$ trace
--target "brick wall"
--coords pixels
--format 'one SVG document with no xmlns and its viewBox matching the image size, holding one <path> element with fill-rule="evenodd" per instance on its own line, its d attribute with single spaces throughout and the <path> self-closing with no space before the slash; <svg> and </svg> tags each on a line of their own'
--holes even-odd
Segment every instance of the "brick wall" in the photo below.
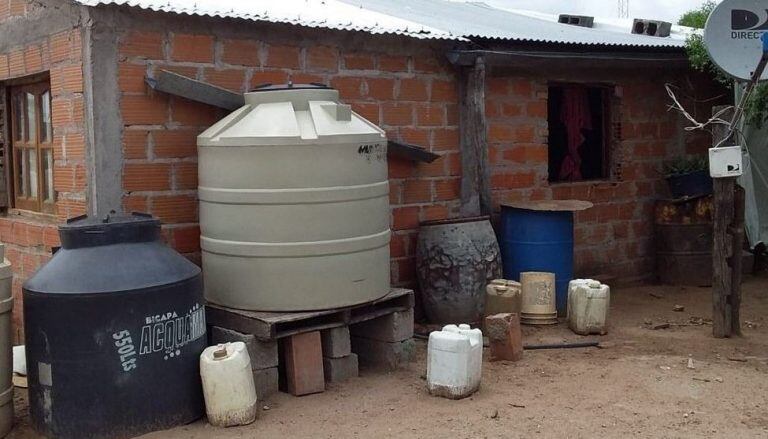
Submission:
<svg viewBox="0 0 768 439">
<path fill-rule="evenodd" d="M 154 32 L 130 30 L 121 34 L 119 70 L 124 127 L 124 204 L 126 209 L 148 211 L 166 222 L 165 235 L 170 243 L 196 261 L 199 254 L 195 171 L 196 161 L 195 136 L 224 114 L 212 108 L 149 91 L 142 81 L 145 73 L 164 68 L 241 93 L 263 83 L 322 82 L 337 88 L 354 110 L 385 129 L 390 137 L 424 146 L 444 156 L 429 165 L 394 159 L 390 160 L 390 174 L 392 282 L 397 285 L 415 286 L 415 243 L 420 221 L 457 216 L 461 169 L 458 142 L 458 96 L 455 70 L 444 61 L 443 51 L 418 46 L 400 50 L 398 44 L 389 44 L 387 50 L 350 49 L 320 31 L 315 38 L 279 39 L 255 39 L 161 31 Z M 633 279 L 646 276 L 653 270 L 650 209 L 654 199 L 667 194 L 659 170 L 663 161 L 675 155 L 705 152 L 707 138 L 681 136 L 679 117 L 667 112 L 663 80 L 616 79 L 615 102 L 617 137 L 612 147 L 612 178 L 599 182 L 549 184 L 547 177 L 547 81 L 539 76 L 517 77 L 509 75 L 489 78 L 487 96 L 492 187 L 495 206 L 504 201 L 577 198 L 594 202 L 596 207 L 576 216 L 576 271 L 582 274 L 606 273 Z"/>
<path fill-rule="evenodd" d="M 410 285 L 414 284 L 414 256 L 416 232 L 419 221 L 443 218 L 457 212 L 460 166 L 458 150 L 457 103 L 456 84 L 451 70 L 438 54 L 425 52 L 419 55 L 345 49 L 336 45 L 311 42 L 301 44 L 167 32 L 145 32 L 129 31 L 120 36 L 119 82 L 122 93 L 121 107 L 124 124 L 123 144 L 126 159 L 123 176 L 125 209 L 147 211 L 162 218 L 168 242 L 195 260 L 199 253 L 196 192 L 196 135 L 225 114 L 207 106 L 149 91 L 143 81 L 145 73 L 162 68 L 240 92 L 251 89 L 262 83 L 309 82 L 328 83 L 340 91 L 341 98 L 363 116 L 384 128 L 390 137 L 422 145 L 446 155 L 433 163 L 417 165 L 408 161 L 390 160 L 390 171 L 393 239 L 391 245 L 393 283 Z"/>
<path fill-rule="evenodd" d="M 52 120 L 54 132 L 54 185 L 57 192 L 56 217 L 51 217 L 10 210 L 0 218 L 0 241 L 6 244 L 6 256 L 13 265 L 13 293 L 16 301 L 13 313 L 14 328 L 16 341 L 23 340 L 21 286 L 43 263 L 50 259 L 52 247 L 59 245 L 57 223 L 63 219 L 85 213 L 86 182 L 85 163 L 85 138 L 81 30 L 70 29 L 22 46 L 12 47 L 6 52 L 0 51 L 0 81 L 5 85 L 11 85 L 20 79 L 48 73 L 51 82 L 52 104 Z M 43 6 L 16 0 L 0 0 L 0 25 L 7 20 L 20 20 L 34 8 Z"/>
<path fill-rule="evenodd" d="M 574 199 L 591 201 L 596 207 L 575 214 L 575 270 L 578 275 L 608 274 L 621 277 L 623 281 L 648 277 L 654 270 L 652 234 L 653 224 L 651 210 L 655 199 L 669 195 L 661 171 L 663 162 L 675 156 L 705 153 L 710 141 L 707 136 L 682 134 L 682 120 L 676 113 L 667 111 L 669 99 L 663 86 L 664 79 L 640 81 L 617 76 L 611 108 L 613 138 L 609 150 L 611 176 L 603 181 L 556 183 L 548 183 L 547 112 L 548 83 L 546 79 L 525 77 L 497 77 L 489 80 L 486 111 L 489 124 L 489 139 L 493 201 L 498 213 L 500 203 L 527 200 Z M 710 84 L 702 82 L 698 92 L 711 98 L 717 91 Z M 709 108 L 699 108 L 704 115 Z"/>
</svg>

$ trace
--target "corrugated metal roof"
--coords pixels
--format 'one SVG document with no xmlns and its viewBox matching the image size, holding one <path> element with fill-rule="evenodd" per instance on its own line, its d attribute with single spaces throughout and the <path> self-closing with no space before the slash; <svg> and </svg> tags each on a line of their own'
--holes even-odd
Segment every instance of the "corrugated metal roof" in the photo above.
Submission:
<svg viewBox="0 0 768 439">
<path fill-rule="evenodd" d="M 675 25 L 670 37 L 664 38 L 630 34 L 632 20 L 608 20 L 596 18 L 593 29 L 558 23 L 556 15 L 525 11 L 494 8 L 483 3 L 454 0 L 268 0 L 254 1 L 232 0 L 75 0 L 81 4 L 92 6 L 107 4 L 124 5 L 157 11 L 206 16 L 238 18 L 341 30 L 360 31 L 375 34 L 396 34 L 423 39 L 445 39 L 463 41 L 479 38 L 549 43 L 656 48 L 684 48 L 686 36 L 693 30 Z"/>
<path fill-rule="evenodd" d="M 74 0 L 78 3 L 88 6 L 94 6 L 111 4 L 122 5 L 161 12 L 228 18 L 232 18 L 290 24 L 339 30 L 360 31 L 375 34 L 397 34 L 422 39 L 446 39 L 455 40 L 456 36 L 435 28 L 403 18 L 388 15 L 336 0 L 263 0 L 259 1 L 243 0 Z"/>
<path fill-rule="evenodd" d="M 458 37 L 500 39 L 504 40 L 574 44 L 647 47 L 683 47 L 685 43 L 685 35 L 681 31 L 685 28 L 677 27 L 674 35 L 664 38 L 631 34 L 631 20 L 620 23 L 596 19 L 594 28 L 588 28 L 558 23 L 556 15 L 493 8 L 482 2 L 450 1 L 442 0 L 341 0 L 348 3 L 396 17 L 407 17 L 411 20 L 429 26 L 434 26 Z"/>
</svg>

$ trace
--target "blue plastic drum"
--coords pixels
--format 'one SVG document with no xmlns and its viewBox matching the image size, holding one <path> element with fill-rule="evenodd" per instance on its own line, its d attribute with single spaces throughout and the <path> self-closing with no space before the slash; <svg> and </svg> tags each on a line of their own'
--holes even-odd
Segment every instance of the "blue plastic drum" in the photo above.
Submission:
<svg viewBox="0 0 768 439">
<path fill-rule="evenodd" d="M 508 204 L 502 205 L 501 218 L 501 247 L 503 267 L 505 278 L 520 281 L 520 272 L 537 271 L 556 273 L 556 304 L 558 315 L 565 316 L 567 305 L 568 284 L 573 278 L 574 254 L 574 216 L 573 211 L 589 209 L 593 205 L 588 202 L 572 200 L 557 200 Z"/>
</svg>

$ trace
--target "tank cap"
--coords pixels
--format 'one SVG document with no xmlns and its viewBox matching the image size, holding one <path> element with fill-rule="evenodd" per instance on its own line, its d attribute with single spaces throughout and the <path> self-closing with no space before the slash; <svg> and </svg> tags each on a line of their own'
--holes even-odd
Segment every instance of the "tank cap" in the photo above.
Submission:
<svg viewBox="0 0 768 439">
<path fill-rule="evenodd" d="M 59 227 L 59 232 L 62 248 L 68 249 L 117 244 L 155 241 L 160 239 L 160 221 L 148 214 L 135 212 L 130 214 L 117 214 L 113 211 L 106 215 L 100 217 L 92 216 L 80 216 L 70 219 L 64 224 Z"/>
<path fill-rule="evenodd" d="M 222 345 L 219 345 L 219 348 L 213 352 L 213 358 L 216 360 L 220 360 L 226 358 L 228 355 L 227 351 L 226 346 Z"/>
</svg>

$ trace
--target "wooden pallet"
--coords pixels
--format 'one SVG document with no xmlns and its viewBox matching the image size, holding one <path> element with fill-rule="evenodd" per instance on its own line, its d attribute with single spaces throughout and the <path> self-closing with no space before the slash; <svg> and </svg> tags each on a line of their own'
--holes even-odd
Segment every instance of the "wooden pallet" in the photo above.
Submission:
<svg viewBox="0 0 768 439">
<path fill-rule="evenodd" d="M 247 334 L 251 334 L 262 340 L 273 340 L 297 334 L 319 330 L 350 325 L 400 311 L 406 311 L 414 307 L 414 295 L 413 290 L 396 288 L 391 290 L 389 294 L 380 299 L 360 305 L 328 310 L 304 312 L 258 312 L 235 309 L 209 303 L 206 307 L 206 317 L 208 325 L 221 327 Z"/>
</svg>

